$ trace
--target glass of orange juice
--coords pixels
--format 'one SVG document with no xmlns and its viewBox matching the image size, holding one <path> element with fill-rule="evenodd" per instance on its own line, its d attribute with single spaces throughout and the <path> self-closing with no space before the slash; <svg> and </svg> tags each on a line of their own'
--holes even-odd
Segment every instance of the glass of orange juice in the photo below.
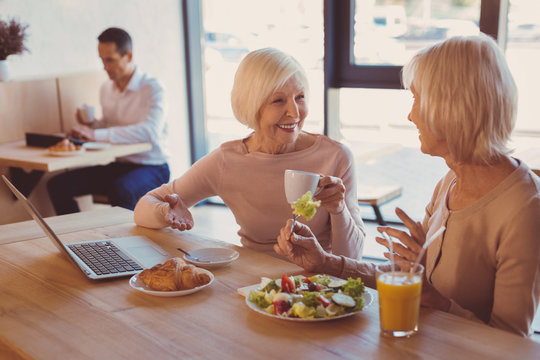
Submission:
<svg viewBox="0 0 540 360">
<path fill-rule="evenodd" d="M 418 322 L 424 267 L 419 264 L 412 273 L 413 263 L 406 261 L 397 261 L 394 265 L 393 271 L 390 263 L 378 264 L 376 268 L 376 276 L 377 288 L 379 296 L 379 309 L 381 333 L 385 336 L 392 337 L 409 337 L 418 331 Z"/>
</svg>

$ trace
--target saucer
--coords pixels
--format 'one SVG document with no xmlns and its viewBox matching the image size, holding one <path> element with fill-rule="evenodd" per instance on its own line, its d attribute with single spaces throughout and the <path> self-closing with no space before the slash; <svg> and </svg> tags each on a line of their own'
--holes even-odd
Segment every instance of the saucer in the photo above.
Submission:
<svg viewBox="0 0 540 360">
<path fill-rule="evenodd" d="M 190 255 L 184 255 L 183 258 L 187 261 L 199 267 L 208 268 L 213 268 L 227 265 L 239 257 L 239 253 L 235 250 L 227 248 L 202 248 L 189 251 Z"/>
</svg>

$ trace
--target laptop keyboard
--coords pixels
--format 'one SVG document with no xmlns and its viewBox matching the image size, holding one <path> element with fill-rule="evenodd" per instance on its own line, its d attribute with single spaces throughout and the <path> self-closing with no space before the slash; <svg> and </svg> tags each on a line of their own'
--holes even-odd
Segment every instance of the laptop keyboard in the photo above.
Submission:
<svg viewBox="0 0 540 360">
<path fill-rule="evenodd" d="M 142 267 L 139 265 L 112 243 L 108 241 L 101 242 L 96 242 L 79 244 L 67 245 L 78 257 L 98 275 L 113 274 L 142 270 Z"/>
</svg>

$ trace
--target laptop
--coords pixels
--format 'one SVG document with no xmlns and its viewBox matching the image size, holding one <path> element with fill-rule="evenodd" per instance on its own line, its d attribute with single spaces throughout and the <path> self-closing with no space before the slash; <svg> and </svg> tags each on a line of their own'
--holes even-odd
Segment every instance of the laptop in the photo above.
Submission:
<svg viewBox="0 0 540 360">
<path fill-rule="evenodd" d="M 40 226 L 56 247 L 65 255 L 89 278 L 94 280 L 116 278 L 134 275 L 142 270 L 163 262 L 172 256 L 151 242 L 148 238 L 141 236 L 135 236 L 64 244 L 44 220 L 35 207 L 3 174 L 3 180 L 16 197 L 21 201 L 25 209 Z"/>
</svg>

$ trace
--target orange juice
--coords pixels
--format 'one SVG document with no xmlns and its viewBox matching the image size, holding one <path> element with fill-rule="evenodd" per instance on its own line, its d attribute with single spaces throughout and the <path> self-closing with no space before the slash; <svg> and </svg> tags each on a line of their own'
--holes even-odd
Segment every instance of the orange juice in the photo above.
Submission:
<svg viewBox="0 0 540 360">
<path fill-rule="evenodd" d="M 380 323 L 382 334 L 395 337 L 409 336 L 416 333 L 420 304 L 422 285 L 422 274 L 396 271 L 390 272 L 380 273 L 377 279 L 377 288 L 379 295 L 379 303 Z"/>
</svg>

